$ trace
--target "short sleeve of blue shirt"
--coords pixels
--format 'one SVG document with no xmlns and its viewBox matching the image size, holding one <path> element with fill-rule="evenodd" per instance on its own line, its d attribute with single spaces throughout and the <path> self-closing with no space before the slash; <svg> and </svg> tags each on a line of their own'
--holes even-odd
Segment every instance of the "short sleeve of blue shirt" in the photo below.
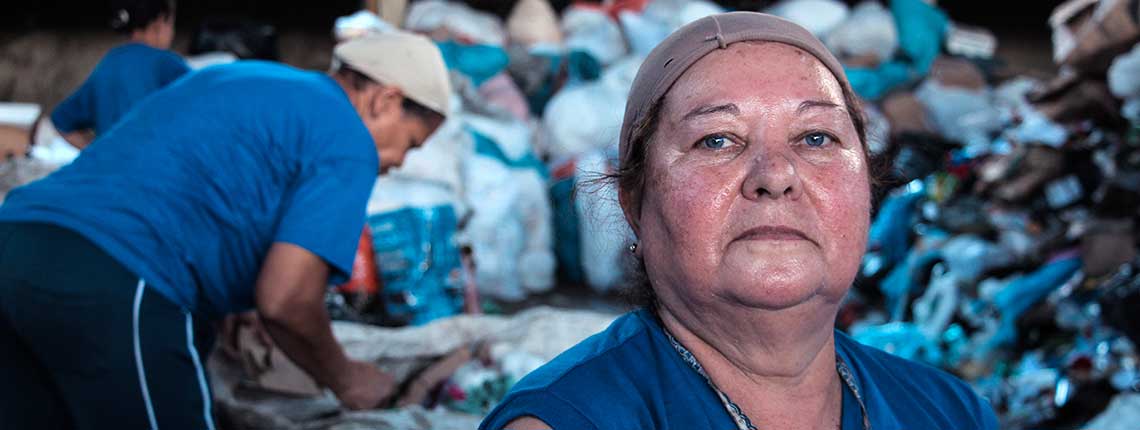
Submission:
<svg viewBox="0 0 1140 430">
<path fill-rule="evenodd" d="M 81 130 L 94 128 L 94 118 L 92 104 L 92 96 L 89 81 L 87 81 L 58 105 L 51 115 L 52 123 L 60 133 L 68 133 Z"/>
<path fill-rule="evenodd" d="M 190 71 L 189 66 L 175 53 L 137 43 L 129 43 L 116 47 L 107 53 L 80 87 L 56 107 L 51 116 L 52 122 L 62 134 L 92 128 L 98 133 L 106 132 L 143 98 L 175 81 Z"/>
<path fill-rule="evenodd" d="M 327 145 L 314 159 L 304 164 L 298 176 L 290 187 L 283 201 L 282 212 L 274 241 L 290 243 L 302 247 L 325 260 L 333 270 L 329 282 L 338 283 L 345 281 L 351 272 L 358 242 L 350 239 L 359 237 L 363 227 L 366 202 L 374 183 L 369 174 L 371 168 L 375 174 L 374 166 L 361 160 L 359 156 L 348 154 L 339 154 L 334 150 L 347 145 Z"/>
</svg>

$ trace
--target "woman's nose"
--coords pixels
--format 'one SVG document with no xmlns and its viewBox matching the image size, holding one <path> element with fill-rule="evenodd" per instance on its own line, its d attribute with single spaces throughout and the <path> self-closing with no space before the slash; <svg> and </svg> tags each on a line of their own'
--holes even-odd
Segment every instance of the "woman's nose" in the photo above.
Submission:
<svg viewBox="0 0 1140 430">
<path fill-rule="evenodd" d="M 777 199 L 782 198 L 798 199 L 802 194 L 802 185 L 794 162 L 793 155 L 765 149 L 755 156 L 749 166 L 749 172 L 744 182 L 742 192 L 746 198 L 754 200 L 765 198 Z"/>
</svg>

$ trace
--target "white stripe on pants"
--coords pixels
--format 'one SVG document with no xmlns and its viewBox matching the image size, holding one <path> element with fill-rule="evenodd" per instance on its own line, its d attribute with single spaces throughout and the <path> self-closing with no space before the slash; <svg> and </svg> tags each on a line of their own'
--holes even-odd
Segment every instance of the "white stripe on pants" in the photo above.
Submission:
<svg viewBox="0 0 1140 430">
<path fill-rule="evenodd" d="M 141 350 L 140 333 L 140 323 L 139 319 L 140 313 L 140 308 L 145 287 L 145 281 L 141 279 L 138 282 L 134 299 L 132 316 L 133 322 L 133 346 L 140 386 L 146 409 L 151 430 L 158 430 L 153 405 L 149 393 Z"/>
</svg>

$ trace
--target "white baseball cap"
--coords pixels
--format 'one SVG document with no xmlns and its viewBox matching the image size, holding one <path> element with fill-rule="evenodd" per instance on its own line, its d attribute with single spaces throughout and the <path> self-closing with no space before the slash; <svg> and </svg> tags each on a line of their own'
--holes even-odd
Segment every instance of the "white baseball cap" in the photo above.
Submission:
<svg viewBox="0 0 1140 430">
<path fill-rule="evenodd" d="M 406 97 L 441 115 L 446 117 L 450 108 L 451 88 L 448 72 L 441 53 L 436 45 L 428 37 L 401 31 L 388 33 L 366 35 L 340 43 L 334 48 L 334 58 L 353 69 L 384 85 L 392 85 L 400 88 Z"/>
</svg>

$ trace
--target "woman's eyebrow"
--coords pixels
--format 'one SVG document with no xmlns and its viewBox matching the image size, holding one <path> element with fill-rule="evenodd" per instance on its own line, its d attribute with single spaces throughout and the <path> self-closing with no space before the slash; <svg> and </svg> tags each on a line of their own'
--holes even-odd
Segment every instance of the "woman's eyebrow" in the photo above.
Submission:
<svg viewBox="0 0 1140 430">
<path fill-rule="evenodd" d="M 724 112 L 737 116 L 741 113 L 739 109 L 734 103 L 726 103 L 728 104 L 716 105 L 705 105 L 699 106 L 686 114 L 682 117 L 681 121 L 686 121 L 698 116 L 707 115 Z"/>
<path fill-rule="evenodd" d="M 801 114 L 810 109 L 815 108 L 831 108 L 844 110 L 843 106 L 827 101 L 819 100 L 808 100 L 801 103 L 797 109 L 797 114 Z"/>
</svg>

